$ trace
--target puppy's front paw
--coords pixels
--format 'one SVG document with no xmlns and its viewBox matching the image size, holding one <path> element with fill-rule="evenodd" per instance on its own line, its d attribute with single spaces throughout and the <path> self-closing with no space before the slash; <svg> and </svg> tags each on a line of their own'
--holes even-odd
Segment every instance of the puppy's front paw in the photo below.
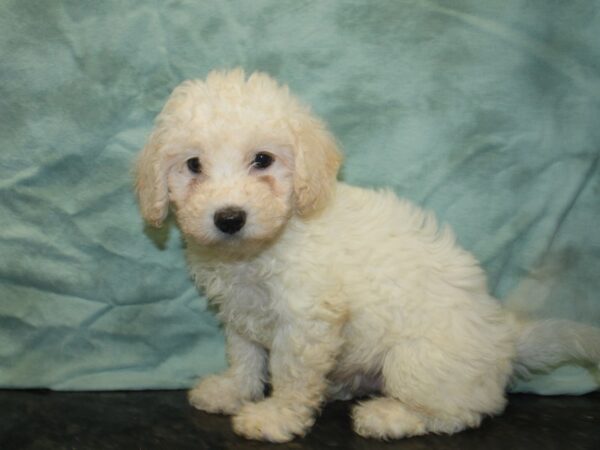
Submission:
<svg viewBox="0 0 600 450">
<path fill-rule="evenodd" d="M 217 413 L 229 415 L 235 414 L 239 410 L 245 399 L 241 396 L 239 387 L 229 377 L 213 375 L 206 378 L 202 379 L 198 385 L 188 392 L 188 398 L 191 405 L 198 409 L 211 413 Z"/>
<path fill-rule="evenodd" d="M 233 419 L 233 427 L 235 432 L 240 435 L 249 439 L 268 441 L 278 443 L 288 442 L 296 436 L 303 436 L 314 423 L 314 418 L 308 409 L 284 403 L 275 399 L 268 399 L 258 403 L 244 405 Z"/>
</svg>

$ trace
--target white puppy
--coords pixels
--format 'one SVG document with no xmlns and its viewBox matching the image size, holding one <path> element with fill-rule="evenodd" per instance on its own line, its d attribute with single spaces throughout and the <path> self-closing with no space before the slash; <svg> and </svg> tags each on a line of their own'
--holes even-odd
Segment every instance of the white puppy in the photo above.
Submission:
<svg viewBox="0 0 600 450">
<path fill-rule="evenodd" d="M 189 267 L 198 285 L 217 307 L 225 329 L 230 367 L 225 373 L 204 378 L 190 393 L 191 405 L 209 412 L 232 414 L 234 431 L 248 438 L 282 442 L 307 433 L 323 403 L 329 399 L 373 395 L 353 409 L 354 428 L 360 435 L 387 439 L 429 433 L 453 433 L 479 424 L 483 417 L 501 412 L 505 405 L 505 389 L 515 363 L 540 369 L 571 356 L 600 360 L 597 330 L 580 326 L 575 333 L 562 321 L 519 325 L 488 293 L 485 276 L 474 257 L 458 246 L 450 229 L 439 229 L 434 217 L 387 191 L 375 192 L 335 182 L 341 158 L 334 139 L 319 120 L 269 76 L 257 72 L 247 79 L 241 70 L 211 73 L 205 81 L 187 81 L 176 88 L 159 116 L 155 128 L 137 163 L 137 190 L 144 219 L 159 226 L 166 217 L 170 201 L 187 244 Z M 552 351 L 542 352 L 537 342 L 555 338 Z M 272 384 L 272 395 L 264 399 L 265 382 Z M 560 335 L 569 335 L 569 342 L 558 344 Z"/>
</svg>

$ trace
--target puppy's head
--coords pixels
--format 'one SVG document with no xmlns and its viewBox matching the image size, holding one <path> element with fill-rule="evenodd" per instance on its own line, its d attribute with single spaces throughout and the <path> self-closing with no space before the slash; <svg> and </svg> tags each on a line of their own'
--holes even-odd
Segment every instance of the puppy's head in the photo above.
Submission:
<svg viewBox="0 0 600 450">
<path fill-rule="evenodd" d="M 284 88 L 264 73 L 256 73 L 247 78 L 240 69 L 229 72 L 212 72 L 205 81 L 186 81 L 175 89 L 157 119 L 155 128 L 139 157 L 136 168 L 136 187 L 143 216 L 151 225 L 160 226 L 167 215 L 169 203 L 173 205 L 178 222 L 184 234 L 201 244 L 207 245 L 245 241 L 268 241 L 278 233 L 292 215 L 307 216 L 316 213 L 324 207 L 332 194 L 341 158 L 334 139 L 319 120 Z"/>
</svg>

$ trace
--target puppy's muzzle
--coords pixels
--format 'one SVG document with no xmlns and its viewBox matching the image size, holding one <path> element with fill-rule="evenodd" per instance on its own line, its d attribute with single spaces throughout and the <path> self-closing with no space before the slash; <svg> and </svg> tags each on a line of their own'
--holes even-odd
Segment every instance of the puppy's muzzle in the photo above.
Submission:
<svg viewBox="0 0 600 450">
<path fill-rule="evenodd" d="M 232 235 L 242 229 L 246 222 L 246 217 L 247 215 L 245 211 L 239 208 L 233 207 L 228 207 L 218 210 L 214 215 L 214 223 L 217 228 L 224 233 Z"/>
</svg>

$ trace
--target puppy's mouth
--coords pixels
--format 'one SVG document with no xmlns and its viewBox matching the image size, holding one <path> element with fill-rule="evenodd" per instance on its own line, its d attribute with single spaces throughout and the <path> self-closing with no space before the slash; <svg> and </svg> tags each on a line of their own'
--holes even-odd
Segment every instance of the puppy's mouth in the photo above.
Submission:
<svg viewBox="0 0 600 450">
<path fill-rule="evenodd" d="M 242 208 L 228 206 L 217 209 L 205 216 L 199 221 L 193 217 L 187 217 L 179 222 L 183 233 L 201 247 L 212 248 L 216 251 L 225 250 L 234 252 L 262 248 L 278 238 L 286 221 L 275 217 L 271 223 L 263 224 L 248 211 Z"/>
<path fill-rule="evenodd" d="M 216 237 L 213 242 L 214 244 L 233 245 L 238 245 L 243 242 L 251 240 L 243 230 L 237 232 L 232 234 L 223 232 L 217 229 L 216 233 Z"/>
<path fill-rule="evenodd" d="M 258 252 L 268 246 L 277 239 L 281 232 L 281 229 L 271 230 L 261 230 L 251 223 L 249 223 L 235 232 L 224 232 L 215 226 L 208 240 L 204 240 L 204 245 L 229 252 L 253 253 Z"/>
</svg>

